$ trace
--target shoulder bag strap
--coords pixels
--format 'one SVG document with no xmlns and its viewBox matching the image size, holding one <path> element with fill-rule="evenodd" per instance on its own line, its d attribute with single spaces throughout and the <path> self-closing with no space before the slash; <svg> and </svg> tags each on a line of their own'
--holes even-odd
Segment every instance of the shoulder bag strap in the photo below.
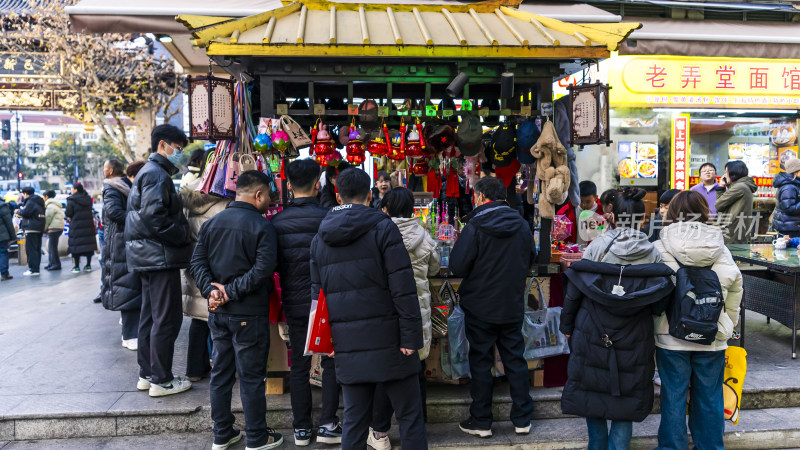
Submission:
<svg viewBox="0 0 800 450">
<path fill-rule="evenodd" d="M 598 262 L 603 262 L 614 242 L 615 242 L 620 235 L 621 233 L 616 235 L 601 254 L 599 259 Z"/>
</svg>

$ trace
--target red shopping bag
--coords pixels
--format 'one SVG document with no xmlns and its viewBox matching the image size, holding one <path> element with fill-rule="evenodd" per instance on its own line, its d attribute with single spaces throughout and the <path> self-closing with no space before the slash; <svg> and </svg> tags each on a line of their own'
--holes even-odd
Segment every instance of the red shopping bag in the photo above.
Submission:
<svg viewBox="0 0 800 450">
<path fill-rule="evenodd" d="M 275 324 L 281 321 L 285 321 L 283 313 L 281 291 L 279 274 L 276 271 L 273 275 L 274 290 L 270 293 L 269 302 L 269 322 Z"/>
<path fill-rule="evenodd" d="M 325 295 L 321 289 L 318 300 L 312 300 L 307 337 L 305 348 L 304 355 L 321 354 L 329 355 L 334 351 L 333 347 L 331 329 Z"/>
</svg>

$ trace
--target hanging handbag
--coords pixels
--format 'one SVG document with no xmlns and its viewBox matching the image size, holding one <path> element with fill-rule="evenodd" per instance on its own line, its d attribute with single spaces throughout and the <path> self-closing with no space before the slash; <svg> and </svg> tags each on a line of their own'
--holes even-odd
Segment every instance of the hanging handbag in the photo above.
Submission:
<svg viewBox="0 0 800 450">
<path fill-rule="evenodd" d="M 216 150 L 210 152 L 207 158 L 205 169 L 202 176 L 201 182 L 196 189 L 197 192 L 201 192 L 207 194 L 209 193 L 211 188 L 218 165 L 216 161 Z"/>
<path fill-rule="evenodd" d="M 227 197 L 228 195 L 225 189 L 227 159 L 229 154 L 230 145 L 230 141 L 225 141 L 225 143 L 217 158 L 218 164 L 214 176 L 211 188 L 209 192 L 210 194 L 222 197 Z"/>
<path fill-rule="evenodd" d="M 291 149 L 288 150 L 284 156 L 288 158 L 294 158 L 299 156 L 299 150 L 301 149 L 311 147 L 312 142 L 309 136 L 297 122 L 288 115 L 283 115 L 280 119 L 280 124 L 282 129 L 289 137 L 291 144 Z"/>
<path fill-rule="evenodd" d="M 524 356 L 525 360 L 532 360 L 565 354 L 569 354 L 569 348 L 567 338 L 559 330 L 560 325 L 561 307 L 548 307 L 547 302 L 538 279 L 532 276 L 526 287 L 523 301 L 528 305 L 528 294 L 535 281 L 537 288 L 540 307 L 538 310 L 529 310 L 524 313 L 522 332 L 525 344 Z"/>
<path fill-rule="evenodd" d="M 238 152 L 232 152 L 227 160 L 225 180 L 224 187 L 227 191 L 236 192 L 236 185 L 240 172 L 239 163 L 241 154 Z"/>
</svg>

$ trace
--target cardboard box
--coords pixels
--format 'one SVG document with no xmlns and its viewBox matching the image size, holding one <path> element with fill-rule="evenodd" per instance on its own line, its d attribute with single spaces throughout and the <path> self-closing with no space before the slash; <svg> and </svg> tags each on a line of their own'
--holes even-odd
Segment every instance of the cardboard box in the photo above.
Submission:
<svg viewBox="0 0 800 450">
<path fill-rule="evenodd" d="M 539 369 L 529 372 L 530 377 L 532 386 L 535 387 L 543 387 L 543 370 Z"/>
<path fill-rule="evenodd" d="M 277 324 L 270 324 L 270 343 L 267 366 L 268 376 L 274 373 L 289 371 L 289 355 L 286 343 L 281 337 Z M 298 350 L 302 352 L 302 348 Z"/>
</svg>

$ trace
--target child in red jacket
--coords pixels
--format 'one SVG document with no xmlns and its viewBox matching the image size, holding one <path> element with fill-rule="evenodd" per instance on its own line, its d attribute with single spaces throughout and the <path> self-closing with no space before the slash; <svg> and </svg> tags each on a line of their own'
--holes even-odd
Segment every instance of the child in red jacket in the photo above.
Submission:
<svg viewBox="0 0 800 450">
<path fill-rule="evenodd" d="M 576 208 L 570 201 L 556 213 L 566 216 L 572 223 L 570 236 L 565 241 L 570 244 L 588 244 L 589 242 L 581 238 L 580 233 L 578 233 L 578 220 L 582 212 L 587 210 L 602 215 L 603 211 L 597 195 L 597 187 L 595 183 L 591 181 L 583 181 L 579 183 L 580 203 Z"/>
</svg>

